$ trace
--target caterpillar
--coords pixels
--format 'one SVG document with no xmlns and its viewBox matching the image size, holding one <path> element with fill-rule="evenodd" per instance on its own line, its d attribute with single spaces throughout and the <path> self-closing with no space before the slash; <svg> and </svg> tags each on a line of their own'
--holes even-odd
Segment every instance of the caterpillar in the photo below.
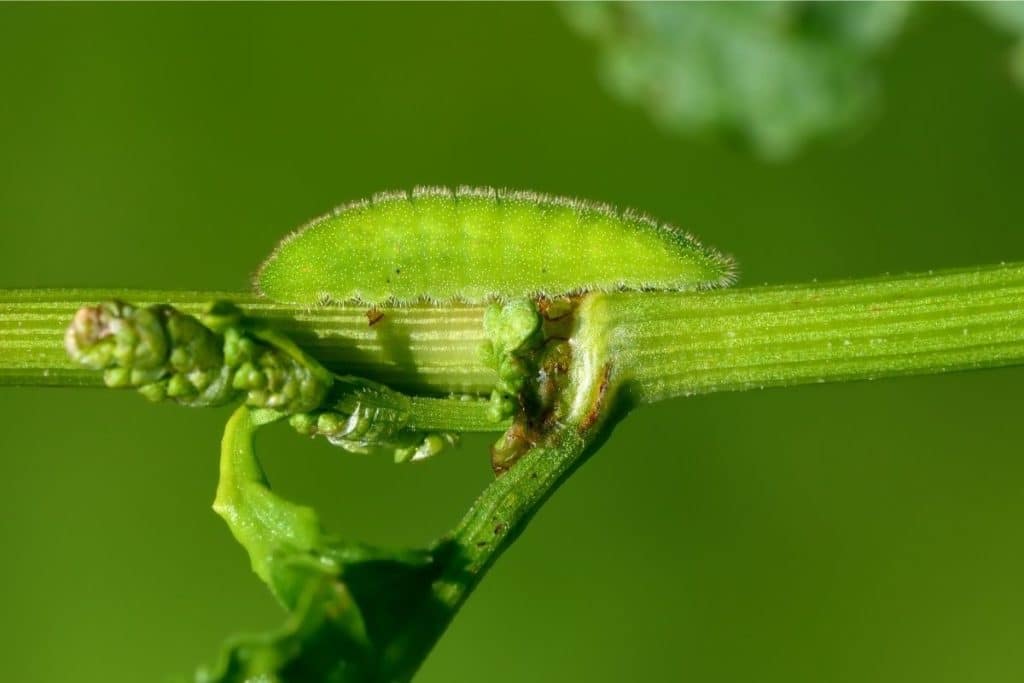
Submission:
<svg viewBox="0 0 1024 683">
<path fill-rule="evenodd" d="M 733 259 L 703 245 L 687 232 L 632 211 L 620 211 L 607 205 L 528 192 L 462 187 L 455 189 L 420 187 L 410 192 L 379 193 L 370 199 L 348 204 L 310 222 L 284 238 L 256 274 L 254 283 L 258 292 L 277 302 L 300 304 L 356 302 L 370 306 L 392 304 L 505 301 L 525 297 L 550 297 L 594 291 L 637 290 L 690 290 L 730 285 L 736 275 Z"/>
</svg>

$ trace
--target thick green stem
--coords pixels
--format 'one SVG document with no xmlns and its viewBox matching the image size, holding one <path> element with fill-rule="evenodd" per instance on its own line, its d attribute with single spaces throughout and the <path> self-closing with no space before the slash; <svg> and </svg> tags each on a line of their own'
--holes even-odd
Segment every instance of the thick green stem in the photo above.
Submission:
<svg viewBox="0 0 1024 683">
<path fill-rule="evenodd" d="M 608 296 L 609 324 L 614 329 L 613 354 L 631 400 L 645 403 L 675 396 L 765 387 L 952 371 L 1024 363 L 1024 263 L 828 284 L 808 284 L 684 293 L 667 292 L 623 293 Z M 99 374 L 74 367 L 63 348 L 64 329 L 78 306 L 116 297 L 138 304 L 169 303 L 193 314 L 214 298 L 232 300 L 252 315 L 266 318 L 331 369 L 376 380 L 410 393 L 439 396 L 454 393 L 485 395 L 494 386 L 495 373 L 481 362 L 477 351 L 484 338 L 481 307 L 455 305 L 406 307 L 384 310 L 384 319 L 371 326 L 365 308 L 342 306 L 312 309 L 273 303 L 247 294 L 210 292 L 68 290 L 0 290 L 0 384 L 99 385 Z"/>
<path fill-rule="evenodd" d="M 675 396 L 755 388 L 945 372 L 1024 363 L 1024 263 L 836 283 L 763 287 L 684 294 L 660 293 L 613 295 L 609 302 L 610 325 L 614 328 L 613 357 L 627 384 L 624 391 L 636 402 L 645 403 Z"/>
<path fill-rule="evenodd" d="M 485 337 L 482 323 L 483 307 L 456 305 L 403 307 L 384 311 L 384 317 L 371 324 L 376 315 L 369 316 L 365 307 L 335 306 L 311 309 L 301 306 L 278 304 L 245 293 L 74 289 L 53 290 L 0 290 L 0 384 L 75 386 L 101 385 L 101 374 L 80 368 L 66 354 L 63 341 L 65 329 L 79 307 L 117 298 L 139 306 L 163 303 L 195 315 L 213 300 L 228 300 L 244 308 L 247 314 L 267 320 L 329 368 L 339 372 L 369 378 L 410 393 L 433 395 L 488 393 L 495 383 L 494 371 L 480 363 L 478 350 Z"/>
</svg>

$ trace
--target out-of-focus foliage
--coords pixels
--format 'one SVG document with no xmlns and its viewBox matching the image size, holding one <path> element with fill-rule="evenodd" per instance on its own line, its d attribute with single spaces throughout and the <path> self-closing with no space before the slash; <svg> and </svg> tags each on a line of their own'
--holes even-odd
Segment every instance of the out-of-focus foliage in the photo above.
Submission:
<svg viewBox="0 0 1024 683">
<path fill-rule="evenodd" d="M 565 5 L 571 25 L 600 44 L 602 77 L 619 98 L 642 105 L 663 127 L 685 133 L 718 130 L 741 137 L 766 159 L 780 160 L 790 157 L 809 140 L 854 126 L 863 120 L 878 101 L 879 89 L 872 62 L 899 33 L 912 6 L 901 2 L 872 2 L 642 3 L 585 3 Z M 971 3 L 999 25 L 1024 34 L 1024 2 Z M 1013 60 L 1015 75 L 1024 84 L 1024 47 L 1017 47 Z"/>
<path fill-rule="evenodd" d="M 665 127 L 683 132 L 723 129 L 746 138 L 764 157 L 776 159 L 792 155 L 807 139 L 849 126 L 862 119 L 876 99 L 878 87 L 869 65 L 873 57 L 899 32 L 908 10 L 905 3 L 667 3 L 575 4 L 566 6 L 572 25 L 602 45 L 602 73 L 612 90 L 623 99 L 641 104 Z"/>
<path fill-rule="evenodd" d="M 989 2 L 983 2 L 971 3 L 972 6 L 988 18 L 991 22 L 1000 27 L 1018 34 L 1019 39 L 1011 54 L 1010 65 L 1013 75 L 1020 86 L 1024 87 L 1024 2 L 1019 1 Z"/>
</svg>

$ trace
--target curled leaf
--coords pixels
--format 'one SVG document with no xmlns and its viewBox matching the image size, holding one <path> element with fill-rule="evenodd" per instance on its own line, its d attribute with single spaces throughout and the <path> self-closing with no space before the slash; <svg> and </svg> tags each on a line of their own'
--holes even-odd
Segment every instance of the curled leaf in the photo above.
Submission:
<svg viewBox="0 0 1024 683">
<path fill-rule="evenodd" d="M 408 626 L 409 616 L 428 607 L 434 599 L 431 589 L 449 554 L 449 547 L 443 544 L 430 551 L 388 551 L 331 537 L 325 534 L 313 509 L 287 501 L 271 490 L 253 450 L 253 437 L 258 427 L 279 420 L 279 413 L 242 407 L 229 420 L 222 443 L 220 476 L 214 508 L 249 555 L 254 570 L 289 612 L 283 627 L 263 635 L 237 637 L 228 642 L 217 664 L 197 673 L 196 683 L 236 683 L 258 681 L 348 683 L 380 680 L 390 642 Z"/>
</svg>

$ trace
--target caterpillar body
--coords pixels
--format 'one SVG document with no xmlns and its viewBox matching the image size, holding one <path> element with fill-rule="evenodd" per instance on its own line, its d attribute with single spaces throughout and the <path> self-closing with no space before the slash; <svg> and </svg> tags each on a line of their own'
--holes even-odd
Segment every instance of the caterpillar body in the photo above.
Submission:
<svg viewBox="0 0 1024 683">
<path fill-rule="evenodd" d="M 620 211 L 606 205 L 527 192 L 462 187 L 454 191 L 443 188 L 417 188 L 410 192 L 379 193 L 371 199 L 349 204 L 313 221 L 284 238 L 256 275 L 255 285 L 262 294 L 281 303 L 305 304 L 357 302 L 371 306 L 454 301 L 477 303 L 526 297 L 567 295 L 591 291 L 638 290 L 689 290 L 729 285 L 736 271 L 732 259 L 706 246 L 686 232 L 631 211 Z"/>
</svg>

